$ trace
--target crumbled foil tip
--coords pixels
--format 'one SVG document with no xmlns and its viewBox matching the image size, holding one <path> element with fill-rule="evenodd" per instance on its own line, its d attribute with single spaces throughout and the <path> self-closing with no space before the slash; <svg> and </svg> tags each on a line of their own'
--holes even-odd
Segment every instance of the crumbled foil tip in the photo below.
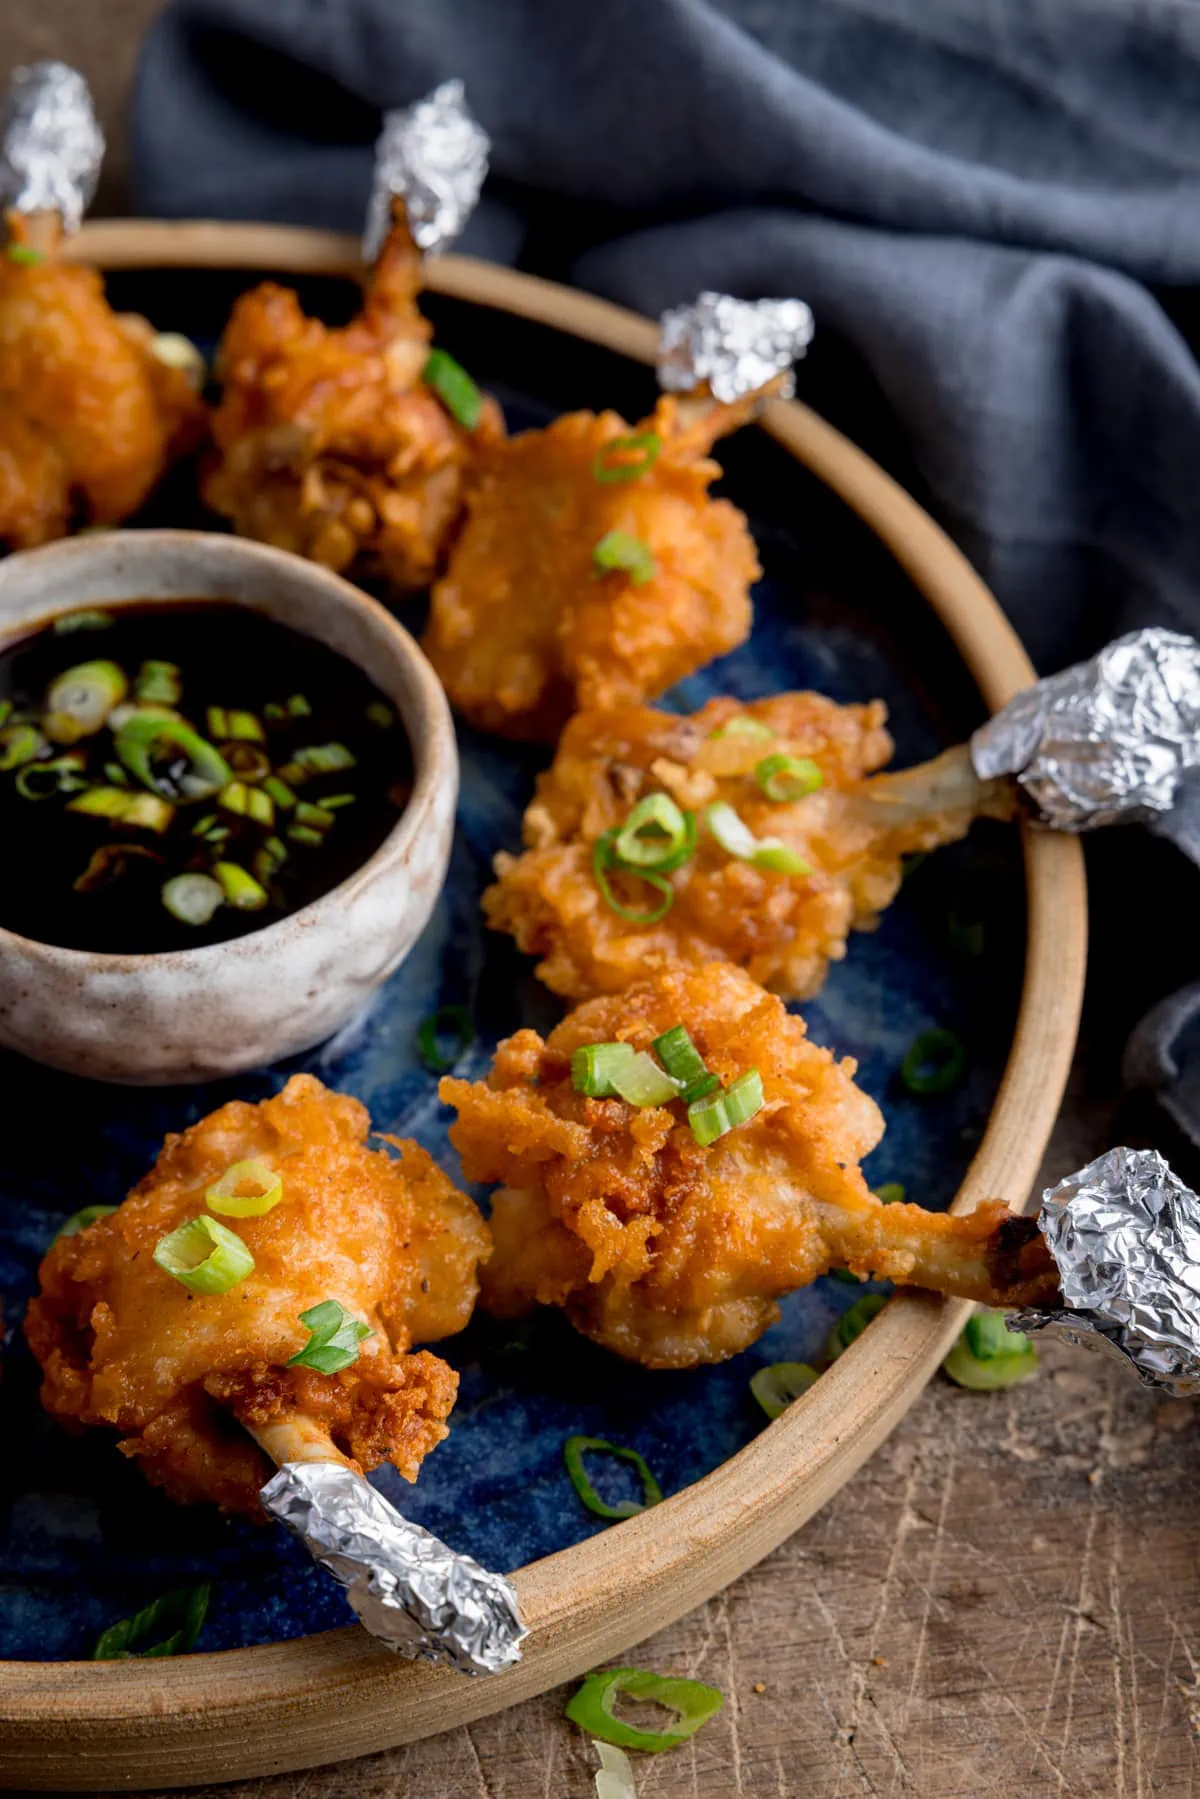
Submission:
<svg viewBox="0 0 1200 1799">
<path fill-rule="evenodd" d="M 1077 832 L 1116 822 L 1138 822 L 1172 808 L 1181 776 L 1200 763 L 1200 645 L 1194 639 L 1155 626 L 1123 635 L 1089 661 L 1071 667 L 1017 695 L 971 738 L 971 759 L 981 779 L 1012 774 L 1035 803 L 1044 822 L 1056 829 Z"/>
<path fill-rule="evenodd" d="M 1200 1199 L 1175 1176 L 1159 1152 L 1116 1147 L 1044 1193 L 1039 1225 L 1059 1271 L 1065 1308 L 1051 1311 L 1021 1311 L 1008 1320 L 1011 1329 L 1025 1331 L 1044 1329 L 1077 1343 L 1114 1352 L 1132 1362 L 1142 1382 L 1182 1397 L 1200 1393 Z"/>
<path fill-rule="evenodd" d="M 391 201 L 397 194 L 405 200 L 410 231 L 417 247 L 429 254 L 443 249 L 460 234 L 475 205 L 487 173 L 490 139 L 467 107 L 462 80 L 449 80 L 409 108 L 387 112 L 376 148 L 374 177 L 363 241 L 364 260 L 375 261 L 391 223 Z"/>
<path fill-rule="evenodd" d="M 13 208 L 23 213 L 57 212 L 67 233 L 77 230 L 94 194 L 105 149 L 104 139 L 95 117 L 87 83 L 77 71 L 58 61 L 43 61 L 15 70 L 0 112 L 0 209 Z"/>
<path fill-rule="evenodd" d="M 666 392 L 690 392 L 706 384 L 716 400 L 727 404 L 758 390 L 777 376 L 785 377 L 780 393 L 789 399 L 794 392 L 791 365 L 803 356 L 814 334 L 812 310 L 799 299 L 765 299 L 750 302 L 714 292 L 703 292 L 694 303 L 666 311 L 661 317 L 658 362 L 658 383 Z"/>
<path fill-rule="evenodd" d="M 507 1579 L 484 1569 L 468 1555 L 458 1554 L 422 1528 L 408 1521 L 362 1477 L 339 1463 L 291 1462 L 284 1464 L 260 1492 L 264 1508 L 304 1543 L 312 1556 L 346 1588 L 350 1605 L 366 1629 L 388 1648 L 405 1657 L 447 1663 L 467 1674 L 497 1672 L 520 1661 L 520 1642 L 527 1633 L 520 1620 L 515 1590 Z"/>
</svg>

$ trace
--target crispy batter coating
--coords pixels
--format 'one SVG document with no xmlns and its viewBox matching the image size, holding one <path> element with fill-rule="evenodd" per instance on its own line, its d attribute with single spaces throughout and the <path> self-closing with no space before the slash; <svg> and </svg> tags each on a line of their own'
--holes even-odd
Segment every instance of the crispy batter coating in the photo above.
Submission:
<svg viewBox="0 0 1200 1799">
<path fill-rule="evenodd" d="M 332 329 L 304 314 L 295 291 L 269 282 L 241 296 L 233 310 L 217 356 L 225 387 L 211 426 L 218 453 L 202 484 L 205 499 L 241 533 L 298 553 L 337 571 L 382 576 L 399 592 L 425 587 L 436 572 L 461 512 L 465 476 L 480 448 L 503 436 L 503 416 L 488 396 L 472 432 L 460 426 L 421 379 L 433 330 L 416 305 L 422 266 L 401 209 L 372 274 L 361 313 L 345 328 Z"/>
<path fill-rule="evenodd" d="M 664 397 L 636 433 L 654 432 L 662 442 L 656 461 L 635 479 L 603 482 L 593 473 L 598 455 L 632 429 L 616 412 L 570 414 L 491 448 L 482 459 L 468 501 L 467 518 L 444 577 L 435 585 L 424 647 L 455 705 L 473 724 L 507 737 L 552 741 L 573 711 L 655 696 L 692 671 L 745 640 L 751 627 L 750 588 L 761 572 L 744 517 L 729 501 L 710 498 L 707 489 L 722 471 L 706 454 L 715 439 L 746 421 L 755 406 L 754 396 L 733 406 Z M 613 530 L 628 534 L 649 548 L 655 572 L 640 584 L 620 569 L 597 571 L 592 549 Z"/>
<path fill-rule="evenodd" d="M 278 1095 L 257 1105 L 234 1101 L 167 1141 L 157 1163 L 114 1214 L 51 1246 L 40 1271 L 41 1291 L 27 1312 L 26 1335 L 44 1371 L 43 1404 L 62 1420 L 115 1427 L 148 1478 L 182 1503 L 209 1499 L 233 1511 L 259 1516 L 258 1494 L 271 1465 L 245 1431 L 308 1425 L 362 1471 L 389 1460 L 411 1481 L 425 1455 L 444 1438 L 458 1376 L 429 1352 L 409 1353 L 413 1341 L 435 1341 L 465 1326 L 476 1298 L 478 1266 L 490 1252 L 488 1230 L 477 1210 L 414 1142 L 398 1142 L 399 1160 L 366 1144 L 370 1120 L 361 1104 L 299 1074 Z M 152 1261 L 161 1237 L 205 1210 L 205 1192 L 234 1161 L 262 1158 L 283 1177 L 284 1200 L 265 1216 L 224 1220 L 241 1236 L 256 1260 L 253 1274 L 223 1295 L 195 1295 Z M 374 1330 L 350 1368 L 331 1375 L 285 1364 L 309 1339 L 299 1313 L 332 1298 Z"/>
<path fill-rule="evenodd" d="M 459 1115 L 450 1133 L 469 1179 L 503 1183 L 493 1202 L 494 1255 L 483 1279 L 483 1303 L 499 1316 L 517 1316 L 537 1304 L 562 1307 L 578 1331 L 618 1353 L 651 1367 L 682 1367 L 725 1359 L 750 1345 L 778 1316 L 777 1299 L 835 1266 L 997 1304 L 1033 1303 L 1054 1289 L 1053 1265 L 1001 1203 L 987 1202 L 962 1219 L 903 1204 L 884 1206 L 870 1192 L 858 1164 L 884 1131 L 878 1106 L 853 1083 L 855 1065 L 809 1043 L 803 1023 L 739 969 L 719 963 L 670 969 L 616 997 L 598 998 L 577 1008 L 545 1040 L 525 1029 L 501 1045 L 487 1084 L 445 1078 L 439 1092 Z M 682 1023 L 710 1068 L 727 1084 L 753 1066 L 761 1072 L 766 1102 L 756 1116 L 705 1149 L 696 1143 L 681 1103 L 645 1109 L 577 1094 L 570 1079 L 570 1054 L 581 1045 L 620 1039 L 647 1050 L 656 1036 Z"/>
<path fill-rule="evenodd" d="M 59 261 L 54 244 L 41 249 L 30 242 L 30 225 L 20 214 L 7 215 L 8 246 L 19 258 L 0 252 L 0 549 L 24 549 L 62 536 L 77 526 L 117 524 L 138 509 L 174 458 L 195 445 L 203 430 L 204 406 L 187 372 L 160 361 L 151 350 L 155 334 L 145 319 L 112 313 L 98 272 Z"/>
<path fill-rule="evenodd" d="M 537 973 L 549 988 L 573 1000 L 616 991 L 674 961 L 701 962 L 726 957 L 783 997 L 808 998 L 820 988 L 830 961 L 843 958 L 850 929 L 870 929 L 900 887 L 903 856 L 959 839 L 980 812 L 1004 817 L 1012 806 L 1005 786 L 978 783 L 964 754 L 956 751 L 917 769 L 866 781 L 892 755 L 883 702 L 842 706 L 816 693 L 797 691 L 743 705 L 730 699 L 715 699 L 689 718 L 634 705 L 577 715 L 570 723 L 524 817 L 525 852 L 496 856 L 497 881 L 482 898 L 489 924 L 513 936 L 523 951 L 542 957 Z M 660 790 L 697 815 L 712 801 L 728 802 L 757 837 L 777 836 L 803 855 L 812 873 L 788 876 L 732 858 L 701 824 L 694 854 L 671 877 L 674 902 L 660 922 L 644 925 L 626 919 L 607 905 L 593 872 L 593 845 L 604 832 L 623 823 L 638 798 Z M 819 790 L 793 803 L 772 803 L 753 774 L 763 757 L 779 752 L 812 759 L 824 778 Z M 616 897 L 634 911 L 646 911 L 659 897 L 640 882 L 612 875 Z M 734 733 L 712 736 L 740 714 L 771 730 L 774 740 Z"/>
</svg>

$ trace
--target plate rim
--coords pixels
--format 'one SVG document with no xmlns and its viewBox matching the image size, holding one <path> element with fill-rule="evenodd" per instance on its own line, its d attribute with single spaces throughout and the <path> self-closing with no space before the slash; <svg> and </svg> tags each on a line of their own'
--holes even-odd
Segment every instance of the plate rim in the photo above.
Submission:
<svg viewBox="0 0 1200 1799">
<path fill-rule="evenodd" d="M 470 1721 L 533 1695 L 626 1650 L 728 1584 L 805 1522 L 873 1452 L 919 1394 L 972 1308 L 966 1303 L 901 1292 L 806 1396 L 715 1471 L 647 1513 L 520 1569 L 514 1577 L 530 1632 L 519 1668 L 475 1681 L 392 1657 L 355 1626 L 273 1644 L 146 1663 L 0 1662 L 0 1787 L 27 1790 L 190 1786 L 296 1770 L 377 1751 Z M 983 1136 L 951 1209 L 960 1213 L 990 1195 L 1024 1205 L 1054 1124 L 1071 1064 L 1082 1001 L 1087 925 L 1083 856 L 1078 839 L 1022 828 L 1029 930 L 1021 1002 L 1005 1069 Z M 761 427 L 845 501 L 884 544 L 943 623 L 990 710 L 1036 678 L 1024 649 L 989 589 L 937 524 L 864 452 L 799 401 L 773 401 Z M 121 219 L 88 222 L 67 248 L 71 258 L 107 270 L 169 267 L 270 269 L 284 275 L 352 274 L 362 269 L 357 238 L 328 231 L 247 223 Z M 657 329 L 650 320 L 594 296 L 472 258 L 450 254 L 428 262 L 426 287 L 432 291 L 539 322 L 644 363 L 653 363 Z"/>
</svg>

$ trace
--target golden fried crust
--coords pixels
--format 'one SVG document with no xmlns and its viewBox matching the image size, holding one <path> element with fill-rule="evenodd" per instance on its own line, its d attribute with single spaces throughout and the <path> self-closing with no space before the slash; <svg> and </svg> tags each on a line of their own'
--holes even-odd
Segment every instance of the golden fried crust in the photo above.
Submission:
<svg viewBox="0 0 1200 1799">
<path fill-rule="evenodd" d="M 387 239 L 359 315 L 345 328 L 331 329 L 304 314 L 294 291 L 269 282 L 240 297 L 233 310 L 217 356 L 225 387 L 212 424 L 217 453 L 203 480 L 204 498 L 242 533 L 296 552 L 341 572 L 382 575 L 398 590 L 418 589 L 431 581 L 460 514 L 465 479 L 479 448 L 503 436 L 502 415 L 486 396 L 478 423 L 470 433 L 458 425 L 422 380 L 432 329 L 415 304 L 421 278 L 421 261 L 402 222 Z"/>
<path fill-rule="evenodd" d="M 204 409 L 186 374 L 159 362 L 149 349 L 154 333 L 142 320 L 115 316 L 105 298 L 102 280 L 95 271 L 59 262 L 52 250 L 39 262 L 25 263 L 0 254 L 0 548 L 23 549 L 63 535 L 72 524 L 113 525 L 139 508 L 174 456 L 191 447 L 202 433 Z M 11 243 L 27 248 L 27 225 L 19 215 L 8 215 Z"/>
<path fill-rule="evenodd" d="M 713 436 L 743 420 L 746 408 L 713 409 L 702 432 L 685 428 L 677 401 L 665 397 L 637 431 L 655 430 L 663 446 L 653 466 L 635 480 L 601 483 L 592 472 L 597 454 L 632 428 L 615 412 L 567 414 L 546 427 L 496 445 L 482 458 L 470 493 L 467 518 L 444 577 L 435 586 L 424 646 L 456 707 L 477 726 L 510 737 L 552 741 L 571 712 L 656 695 L 690 672 L 745 640 L 751 625 L 750 587 L 761 572 L 743 515 L 727 501 L 711 499 L 706 491 L 721 469 L 703 454 Z M 598 574 L 591 557 L 595 544 L 614 529 L 634 536 L 651 550 L 656 573 L 639 585 L 620 569 Z"/>
<path fill-rule="evenodd" d="M 796 691 L 742 706 L 730 699 L 715 699 L 690 718 L 633 705 L 578 714 L 570 724 L 524 818 L 525 852 L 496 857 L 497 882 L 482 898 L 490 926 L 513 936 L 523 951 L 541 958 L 537 974 L 554 991 L 574 1000 L 621 989 L 675 961 L 731 960 L 783 997 L 809 997 L 820 988 L 830 961 L 843 958 L 850 929 L 869 929 L 899 889 L 904 855 L 954 840 L 967 831 L 974 812 L 968 804 L 886 820 L 861 806 L 863 780 L 889 760 L 892 750 L 882 702 L 841 706 L 819 694 Z M 695 853 L 671 878 L 675 902 L 660 923 L 642 926 L 623 918 L 608 906 L 593 876 L 592 845 L 605 831 L 621 824 L 639 797 L 659 790 L 697 814 L 714 799 L 730 803 L 756 836 L 778 836 L 804 856 L 812 873 L 789 877 L 732 858 L 701 828 Z M 793 804 L 767 800 L 753 772 L 764 755 L 783 752 L 815 760 L 824 778 L 820 790 Z M 774 733 L 774 741 L 739 735 L 711 736 L 738 713 L 747 715 Z M 646 907 L 646 888 L 612 877 L 618 896 L 634 909 Z"/>
<path fill-rule="evenodd" d="M 399 1158 L 366 1146 L 370 1119 L 358 1101 L 331 1093 L 311 1076 L 295 1076 L 279 1095 L 256 1106 L 235 1100 L 168 1141 L 156 1165 L 115 1213 L 52 1246 L 40 1269 L 41 1291 L 27 1312 L 26 1333 L 44 1372 L 43 1404 L 59 1418 L 115 1427 L 149 1476 L 180 1500 L 207 1499 L 252 1514 L 269 1467 L 229 1413 L 250 1427 L 292 1412 L 322 1422 L 341 1452 L 367 1470 L 386 1458 L 412 1479 L 423 1455 L 442 1439 L 457 1382 L 454 1373 L 432 1355 L 407 1353 L 413 1340 L 434 1341 L 465 1326 L 477 1295 L 477 1268 L 489 1252 L 488 1231 L 472 1202 L 456 1190 L 416 1143 L 398 1142 Z M 262 1158 L 282 1176 L 285 1199 L 267 1215 L 229 1221 L 256 1259 L 253 1274 L 224 1295 L 196 1295 L 155 1265 L 152 1252 L 162 1236 L 205 1210 L 205 1192 L 234 1161 Z M 298 1314 L 333 1298 L 373 1329 L 352 1367 L 331 1376 L 285 1365 L 308 1339 Z"/>
</svg>

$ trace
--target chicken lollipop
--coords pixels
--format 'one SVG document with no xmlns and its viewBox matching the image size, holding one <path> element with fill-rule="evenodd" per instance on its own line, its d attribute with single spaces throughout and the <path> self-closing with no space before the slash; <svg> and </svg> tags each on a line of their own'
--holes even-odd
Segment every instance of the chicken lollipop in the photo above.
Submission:
<svg viewBox="0 0 1200 1799">
<path fill-rule="evenodd" d="M 217 454 L 203 482 L 204 498 L 241 533 L 296 552 L 340 572 L 381 577 L 398 593 L 426 586 L 436 571 L 461 512 L 465 479 L 480 450 L 504 435 L 501 411 L 445 352 L 430 349 L 432 329 L 416 304 L 422 284 L 422 251 L 443 244 L 460 229 L 477 196 L 486 168 L 487 140 L 463 104 L 461 83 L 449 83 L 406 113 L 388 114 L 378 148 L 372 220 L 382 213 L 381 242 L 368 241 L 368 256 L 378 254 L 358 317 L 338 330 L 305 315 L 295 291 L 267 282 L 239 298 L 217 352 L 224 393 L 211 423 Z"/>
<path fill-rule="evenodd" d="M 14 202 L 4 215 L 4 247 L 0 255 L 0 550 L 29 548 L 81 527 L 117 524 L 140 508 L 173 459 L 194 446 L 203 431 L 204 411 L 199 392 L 204 365 L 185 339 L 157 336 L 146 319 L 112 313 L 97 272 L 60 261 L 62 233 L 74 227 L 93 188 L 104 148 L 83 79 L 62 64 L 43 63 L 17 73 L 10 88 L 0 144 L 0 199 Z"/>
<path fill-rule="evenodd" d="M 578 1331 L 623 1356 L 652 1367 L 683 1367 L 725 1359 L 753 1343 L 778 1317 L 778 1299 L 836 1266 L 996 1305 L 1036 1304 L 1057 1293 L 1057 1272 L 1033 1225 L 993 1201 L 959 1218 L 904 1204 L 883 1205 L 869 1190 L 858 1165 L 884 1131 L 879 1109 L 853 1082 L 854 1066 L 807 1042 L 804 1024 L 738 968 L 718 964 L 670 969 L 616 997 L 599 998 L 577 1008 L 544 1040 L 528 1029 L 502 1043 L 487 1084 L 446 1078 L 439 1092 L 459 1115 L 450 1133 L 469 1179 L 503 1183 L 492 1204 L 494 1255 L 484 1276 L 483 1303 L 498 1316 L 517 1316 L 538 1304 L 562 1307 Z"/>
<path fill-rule="evenodd" d="M 458 1378 L 442 1360 L 410 1345 L 440 1339 L 465 1325 L 477 1294 L 477 1269 L 489 1252 L 488 1230 L 474 1206 L 413 1142 L 395 1143 L 400 1159 L 366 1145 L 370 1119 L 359 1103 L 299 1074 L 276 1096 L 257 1105 L 234 1101 L 167 1141 L 157 1164 L 120 1207 L 54 1242 L 41 1267 L 39 1295 L 30 1303 L 25 1332 L 44 1373 L 43 1404 L 59 1419 L 117 1429 L 122 1450 L 177 1502 L 212 1501 L 232 1511 L 261 1517 L 259 1494 L 274 1462 L 326 1461 L 363 1471 L 389 1460 L 411 1481 L 425 1455 L 444 1438 Z"/>
<path fill-rule="evenodd" d="M 548 426 L 493 446 L 481 457 L 468 497 L 466 523 L 434 592 L 424 646 L 457 709 L 476 726 L 512 738 L 552 741 L 574 710 L 606 707 L 658 694 L 689 673 L 744 641 L 751 627 L 750 588 L 761 572 L 744 516 L 731 504 L 707 491 L 722 470 L 707 454 L 717 439 L 749 420 L 766 395 L 788 391 L 786 370 L 812 330 L 808 309 L 796 301 L 748 303 L 703 296 L 733 314 L 721 327 L 728 337 L 740 331 L 766 343 L 765 353 L 742 359 L 735 380 L 721 381 L 714 369 L 696 369 L 690 394 L 663 396 L 652 415 L 632 429 L 616 412 L 566 414 Z"/>
</svg>

